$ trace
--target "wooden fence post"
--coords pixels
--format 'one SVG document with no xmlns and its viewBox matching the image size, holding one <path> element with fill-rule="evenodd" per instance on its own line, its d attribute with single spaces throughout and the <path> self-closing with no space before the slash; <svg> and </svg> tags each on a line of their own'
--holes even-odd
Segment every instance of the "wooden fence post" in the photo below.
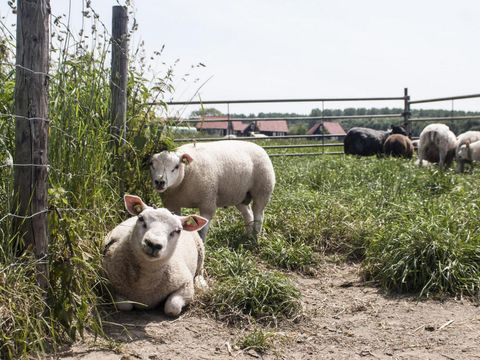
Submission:
<svg viewBox="0 0 480 360">
<path fill-rule="evenodd" d="M 127 87 L 128 61 L 128 15 L 126 6 L 113 6 L 112 11 L 112 48 L 111 71 L 111 133 L 114 137 L 117 145 L 123 142 L 126 132 Z"/>
<path fill-rule="evenodd" d="M 47 222 L 48 200 L 47 192 L 48 180 L 48 89 L 49 28 L 50 0 L 18 0 L 17 17 L 16 48 L 15 112 L 16 116 L 14 174 L 14 196 L 15 202 L 13 228 L 15 234 L 25 242 L 19 248 L 32 246 L 38 261 L 37 283 L 45 290 L 48 284 L 48 268 L 47 263 L 48 235 Z"/>
<path fill-rule="evenodd" d="M 409 120 L 411 115 L 410 108 L 410 97 L 408 93 L 408 88 L 404 88 L 404 110 L 402 114 L 404 119 L 404 127 L 409 135 L 411 135 L 412 127 L 411 128 L 411 123 Z"/>
</svg>

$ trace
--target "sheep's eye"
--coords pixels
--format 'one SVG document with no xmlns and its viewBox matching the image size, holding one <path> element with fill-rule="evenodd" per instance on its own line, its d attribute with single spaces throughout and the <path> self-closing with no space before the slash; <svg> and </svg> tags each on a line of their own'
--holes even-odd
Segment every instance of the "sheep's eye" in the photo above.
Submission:
<svg viewBox="0 0 480 360">
<path fill-rule="evenodd" d="M 179 168 L 179 165 L 177 164 L 172 171 L 173 172 Z"/>
<path fill-rule="evenodd" d="M 182 230 L 178 229 L 173 231 L 170 233 L 171 238 L 172 237 L 175 235 L 178 235 L 181 231 Z"/>
<path fill-rule="evenodd" d="M 147 228 L 147 225 L 143 216 L 141 215 L 138 216 L 138 222 L 139 220 L 142 224 L 144 228 Z"/>
</svg>

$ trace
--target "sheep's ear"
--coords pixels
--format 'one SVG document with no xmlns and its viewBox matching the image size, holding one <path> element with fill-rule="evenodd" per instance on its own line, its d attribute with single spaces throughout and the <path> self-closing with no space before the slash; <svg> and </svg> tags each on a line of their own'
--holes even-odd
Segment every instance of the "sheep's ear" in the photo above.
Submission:
<svg viewBox="0 0 480 360">
<path fill-rule="evenodd" d="M 179 217 L 182 223 L 183 229 L 183 230 L 190 231 L 197 231 L 202 229 L 208 222 L 208 220 L 198 215 L 192 215 L 188 216 L 183 216 Z"/>
<path fill-rule="evenodd" d="M 185 164 L 187 165 L 191 163 L 193 160 L 193 159 L 189 154 L 185 153 L 180 156 L 180 161 Z"/>
<path fill-rule="evenodd" d="M 125 206 L 128 212 L 132 215 L 139 215 L 143 210 L 147 208 L 147 206 L 142 200 L 140 197 L 133 195 L 126 195 L 125 194 L 124 199 Z"/>
</svg>

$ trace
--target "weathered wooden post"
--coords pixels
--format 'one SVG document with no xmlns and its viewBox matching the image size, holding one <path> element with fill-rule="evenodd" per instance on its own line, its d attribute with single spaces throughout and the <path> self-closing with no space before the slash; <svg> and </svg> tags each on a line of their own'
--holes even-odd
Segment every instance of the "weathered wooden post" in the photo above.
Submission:
<svg viewBox="0 0 480 360">
<path fill-rule="evenodd" d="M 229 109 L 230 105 L 231 104 L 227 103 L 227 127 L 226 134 L 227 136 L 233 134 L 234 134 L 233 128 L 233 124 L 230 118 L 230 111 Z"/>
<path fill-rule="evenodd" d="M 127 88 L 128 58 L 128 15 L 126 6 L 113 6 L 112 11 L 112 48 L 111 71 L 111 133 L 114 137 L 117 145 L 122 143 L 126 133 Z"/>
<path fill-rule="evenodd" d="M 48 246 L 47 218 L 48 204 L 47 190 L 48 170 L 48 90 L 49 26 L 50 0 L 18 0 L 17 14 L 15 106 L 16 120 L 14 168 L 14 188 L 15 202 L 13 228 L 14 234 L 18 234 L 19 239 L 23 239 L 23 246 L 19 245 L 22 251 L 25 247 L 32 246 L 38 261 L 38 272 L 37 277 L 39 285 L 45 290 L 48 284 L 47 250 Z"/>
</svg>

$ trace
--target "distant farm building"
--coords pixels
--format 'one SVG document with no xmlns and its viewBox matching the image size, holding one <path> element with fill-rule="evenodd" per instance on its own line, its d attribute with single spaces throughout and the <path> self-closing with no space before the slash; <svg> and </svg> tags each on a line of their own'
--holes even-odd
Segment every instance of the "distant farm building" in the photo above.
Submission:
<svg viewBox="0 0 480 360">
<path fill-rule="evenodd" d="M 232 125 L 232 130 L 230 134 L 241 136 L 248 136 L 252 133 L 259 133 L 268 136 L 285 136 L 288 132 L 288 125 L 286 120 L 276 120 L 272 121 L 260 120 L 252 121 L 249 123 L 244 123 L 238 120 L 231 121 Z M 228 117 L 224 116 L 222 117 L 214 116 L 209 116 L 202 118 L 206 121 L 198 122 L 196 126 L 197 130 L 202 131 L 209 135 L 223 136 L 227 135 L 228 123 Z"/>
<path fill-rule="evenodd" d="M 259 133 L 263 134 L 267 136 L 282 136 L 287 135 L 288 131 L 288 125 L 286 120 L 277 120 L 271 121 L 263 120 L 256 120 L 247 125 L 243 132 L 244 136 L 248 136 L 252 133 Z"/>
<path fill-rule="evenodd" d="M 337 140 L 343 137 L 346 133 L 342 126 L 338 123 L 334 122 L 318 122 L 307 131 L 307 135 L 325 134 L 332 135 L 339 135 L 337 136 L 331 137 L 331 139 L 335 139 Z"/>
<path fill-rule="evenodd" d="M 228 123 L 228 117 L 218 117 L 208 116 L 201 119 L 205 120 L 207 121 L 198 122 L 196 125 L 197 130 L 202 131 L 209 135 L 223 136 L 227 135 Z M 233 130 L 229 134 L 242 135 L 243 131 L 248 125 L 243 123 L 240 121 L 231 121 Z M 213 121 L 217 119 L 219 121 Z"/>
</svg>

